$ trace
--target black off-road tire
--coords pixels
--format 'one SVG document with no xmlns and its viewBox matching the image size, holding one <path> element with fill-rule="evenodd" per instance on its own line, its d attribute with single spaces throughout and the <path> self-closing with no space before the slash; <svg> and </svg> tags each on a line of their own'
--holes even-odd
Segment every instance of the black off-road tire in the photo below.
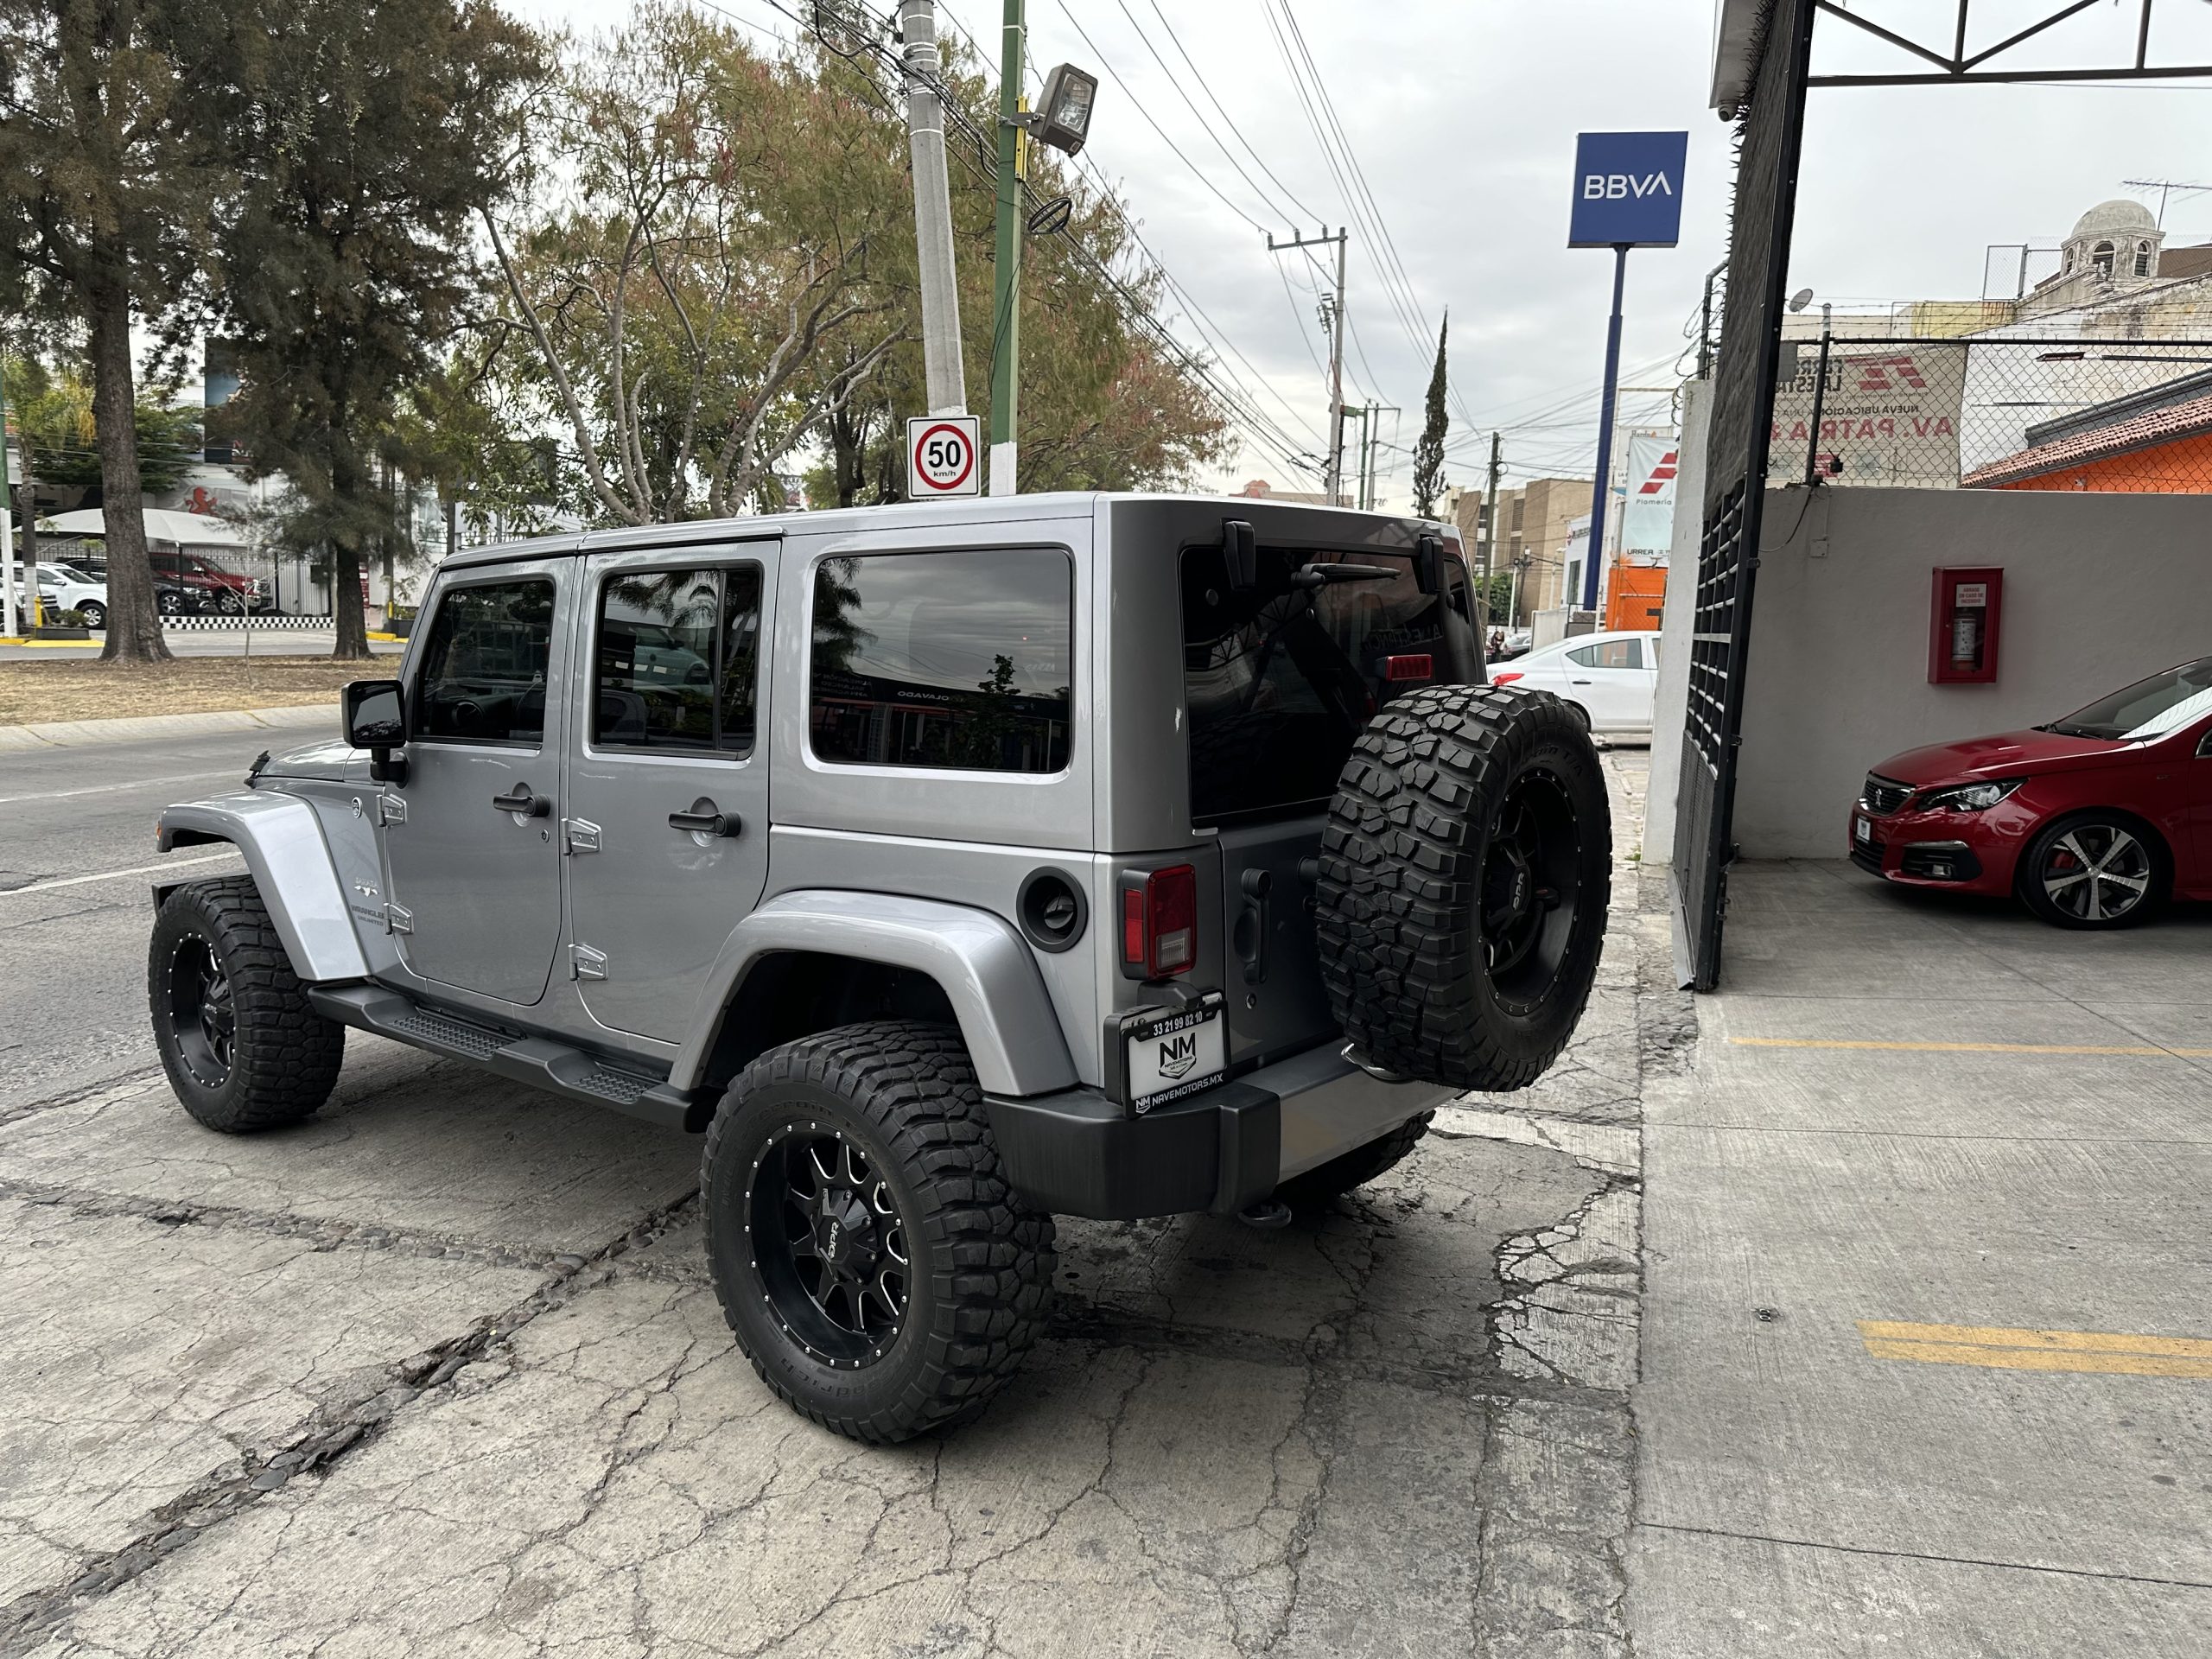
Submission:
<svg viewBox="0 0 2212 1659">
<path fill-rule="evenodd" d="M 1337 1197 L 1370 1183 L 1405 1160 L 1427 1133 L 1434 1114 L 1426 1111 L 1374 1141 L 1282 1183 L 1274 1196 L 1295 1211 L 1322 1208 Z"/>
<path fill-rule="evenodd" d="M 1610 805 L 1601 765 L 1591 738 L 1563 702 L 1549 694 L 1457 684 L 1424 689 L 1391 703 L 1362 734 L 1341 774 L 1323 836 L 1316 900 L 1320 958 L 1333 1013 L 1362 1058 L 1387 1071 L 1460 1089 L 1499 1091 L 1526 1087 L 1544 1073 L 1571 1037 L 1591 992 L 1605 926 L 1611 861 Z"/>
<path fill-rule="evenodd" d="M 300 1122 L 322 1106 L 334 1089 L 343 1058 L 346 1028 L 313 1009 L 251 876 L 188 883 L 170 893 L 157 912 L 149 947 L 148 977 L 149 1011 L 158 1053 L 181 1103 L 202 1125 L 226 1134 L 249 1133 Z"/>
<path fill-rule="evenodd" d="M 972 1417 L 1014 1374 L 1042 1329 L 1056 1263 L 1053 1219 L 1019 1204 L 1002 1173 L 981 1093 L 957 1029 L 916 1021 L 851 1024 L 763 1053 L 730 1084 L 707 1135 L 702 1180 L 708 1256 L 724 1314 L 757 1373 L 789 1405 L 823 1427 L 866 1443 L 894 1443 Z M 806 1285 L 791 1280 L 789 1244 L 774 1237 L 766 1219 L 779 1160 L 794 1145 L 823 1145 L 850 1148 L 890 1211 L 879 1265 L 896 1236 L 910 1265 L 902 1315 L 878 1350 L 838 1330 L 807 1325 Z"/>
</svg>

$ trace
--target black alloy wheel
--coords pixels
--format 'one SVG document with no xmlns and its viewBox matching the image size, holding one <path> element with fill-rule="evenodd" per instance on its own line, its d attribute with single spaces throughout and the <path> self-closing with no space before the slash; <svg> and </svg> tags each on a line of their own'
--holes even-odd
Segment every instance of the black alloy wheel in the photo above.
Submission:
<svg viewBox="0 0 2212 1659">
<path fill-rule="evenodd" d="M 755 1268 L 780 1325 L 809 1355 L 835 1368 L 856 1370 L 874 1363 L 895 1342 L 905 1319 L 912 1277 L 906 1230 L 893 1188 L 862 1147 L 840 1132 L 796 1122 L 770 1136 L 752 1165 L 746 1227 Z"/>
<path fill-rule="evenodd" d="M 1526 1007 L 1541 1000 L 1558 977 L 1575 926 L 1583 852 L 1573 801 L 1560 779 L 1548 769 L 1534 769 L 1516 778 L 1499 808 L 1485 855 L 1481 887 L 1481 922 L 1487 975 L 1503 1005 Z"/>
<path fill-rule="evenodd" d="M 174 588 L 163 588 L 158 591 L 156 597 L 157 608 L 163 615 L 181 615 L 186 609 L 183 595 Z"/>
<path fill-rule="evenodd" d="M 2120 817 L 2091 815 L 2055 823 L 2037 836 L 2023 859 L 2019 889 L 2031 908 L 2048 922 L 2075 929 L 2102 929 L 2130 925 L 2151 915 L 2164 896 L 2167 874 L 2164 850 L 2139 826 Z"/>
<path fill-rule="evenodd" d="M 187 935 L 178 939 L 171 955 L 168 976 L 168 1014 L 178 1058 L 194 1080 L 210 1090 L 220 1090 L 229 1079 L 234 1059 L 237 1034 L 237 1010 L 230 982 L 210 943 L 204 936 Z"/>
</svg>

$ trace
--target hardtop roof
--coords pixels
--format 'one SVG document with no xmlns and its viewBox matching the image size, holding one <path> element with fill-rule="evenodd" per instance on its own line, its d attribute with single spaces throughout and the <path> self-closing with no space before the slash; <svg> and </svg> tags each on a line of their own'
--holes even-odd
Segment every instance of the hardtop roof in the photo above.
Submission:
<svg viewBox="0 0 2212 1659">
<path fill-rule="evenodd" d="M 1397 514 L 1359 511 L 1256 497 L 1113 492 L 1059 492 L 1001 497 L 983 497 L 753 515 L 643 526 L 615 527 L 462 549 L 443 562 L 443 568 L 462 568 L 506 562 L 715 540 L 743 541 L 777 538 L 789 533 L 850 534 L 874 528 L 906 530 L 1088 518 L 1117 503 L 1187 505 L 1222 512 L 1223 516 L 1307 514 L 1376 524 L 1433 525 L 1450 535 L 1456 527 Z"/>
</svg>

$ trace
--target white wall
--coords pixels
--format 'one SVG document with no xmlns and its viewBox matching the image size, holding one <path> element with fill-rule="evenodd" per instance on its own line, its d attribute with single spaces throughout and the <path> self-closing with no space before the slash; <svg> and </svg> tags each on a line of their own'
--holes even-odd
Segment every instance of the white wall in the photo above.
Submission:
<svg viewBox="0 0 2212 1659">
<path fill-rule="evenodd" d="M 1660 671 L 1657 677 L 1643 846 L 1644 863 L 1662 867 L 1671 864 L 1688 699 L 1688 678 L 1694 625 L 1712 394 L 1712 382 L 1698 380 L 1685 383 L 1668 580 L 1662 619 Z"/>
<path fill-rule="evenodd" d="M 1746 857 L 1843 856 L 1847 813 L 1868 769 L 1904 748 L 2047 722 L 2155 670 L 2212 652 L 2212 496 L 1844 488 L 1769 491 L 1751 624 L 1743 737 L 1734 822 L 1735 837 Z M 1988 685 L 1934 685 L 1926 679 L 1932 569 L 1940 566 L 1982 566 L 2005 569 L 1998 682 Z"/>
</svg>

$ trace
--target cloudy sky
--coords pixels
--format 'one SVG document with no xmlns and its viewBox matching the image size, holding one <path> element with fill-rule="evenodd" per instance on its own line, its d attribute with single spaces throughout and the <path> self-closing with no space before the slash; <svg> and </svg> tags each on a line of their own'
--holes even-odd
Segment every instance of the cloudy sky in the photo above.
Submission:
<svg viewBox="0 0 2212 1659">
<path fill-rule="evenodd" d="M 1182 290 L 1167 316 L 1177 337 L 1208 353 L 1268 423 L 1215 481 L 1306 487 L 1279 448 L 1319 452 L 1326 429 L 1325 345 L 1313 314 L 1320 272 L 1303 254 L 1269 254 L 1265 236 L 1351 224 L 1349 400 L 1402 406 L 1382 417 L 1389 502 L 1402 505 L 1437 325 L 1449 308 L 1453 404 L 1448 471 L 1455 481 L 1478 482 L 1492 429 L 1502 430 L 1509 476 L 1586 472 L 1593 454 L 1611 257 L 1565 247 L 1574 137 L 1579 130 L 1688 130 L 1690 146 L 1681 245 L 1631 256 L 1622 359 L 1624 388 L 1672 388 L 1707 272 L 1723 257 L 1731 175 L 1730 131 L 1709 109 L 1713 0 L 1028 0 L 1032 58 L 1040 69 L 1065 60 L 1095 69 L 1103 80 L 1085 165 L 1121 188 L 1144 241 Z M 1989 244 L 2056 241 L 2093 202 L 2127 194 L 2158 207 L 2158 192 L 2124 187 L 2133 178 L 2212 184 L 2202 136 L 2212 104 L 2208 83 L 1815 91 L 1809 112 L 1792 281 L 1850 310 L 1903 299 L 1979 296 Z M 2019 53 L 2020 67 L 2116 63 L 2133 58 L 2136 3 L 2091 7 Z M 2212 64 L 2212 6 L 2159 0 L 2152 60 Z M 1324 153 L 1289 67 L 1303 41 L 1373 205 Z M 1866 72 L 1904 67 L 1891 50 L 1825 17 L 1815 37 L 1815 71 Z M 1970 51 L 2059 9 L 2055 0 L 1975 0 Z M 619 24 L 626 0 L 507 0 L 524 15 L 585 30 Z M 2172 192 L 2165 214 L 2171 245 L 2212 240 L 2212 190 Z M 1907 33 L 1942 37 L 1929 0 L 1853 0 L 1859 15 Z M 996 56 L 996 0 L 939 0 L 941 11 Z M 762 33 L 791 30 L 776 0 L 721 0 L 715 7 Z M 1666 390 L 1624 394 L 1624 421 L 1665 419 L 1671 396 Z M 2009 294 L 2016 255 L 1998 257 L 1990 281 Z"/>
</svg>

